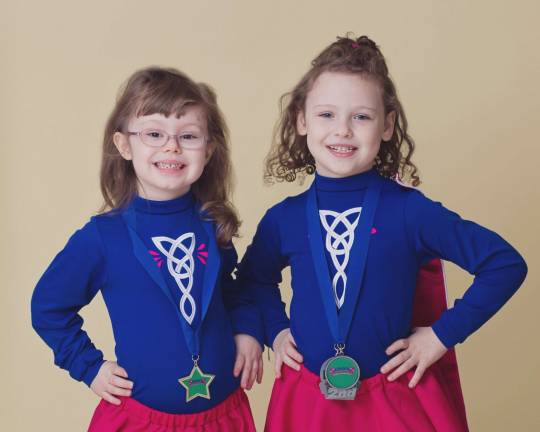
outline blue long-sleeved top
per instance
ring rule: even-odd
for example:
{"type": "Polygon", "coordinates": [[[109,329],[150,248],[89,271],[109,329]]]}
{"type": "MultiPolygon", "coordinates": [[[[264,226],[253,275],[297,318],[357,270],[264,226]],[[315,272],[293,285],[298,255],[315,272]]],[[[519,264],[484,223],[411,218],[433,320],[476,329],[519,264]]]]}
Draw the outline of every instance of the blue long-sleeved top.
{"type": "MultiPolygon", "coordinates": [[[[344,178],[328,178],[317,175],[311,187],[316,189],[320,223],[325,255],[332,281],[328,281],[327,288],[333,295],[339,312],[339,300],[348,301],[344,278],[355,263],[349,262],[344,266],[347,244],[359,218],[365,193],[371,181],[382,182],[382,189],[374,219],[362,287],[347,342],[346,352],[358,361],[364,378],[376,375],[388,358],[384,350],[395,340],[409,336],[417,274],[422,265],[435,258],[450,260],[476,277],[463,296],[433,324],[434,331],[445,346],[450,347],[463,341],[489,319],[517,290],[526,276],[527,267],[519,253],[497,234],[473,222],[461,219],[458,215],[426,197],[420,192],[384,178],[373,169],[361,174],[344,178]]],[[[252,243],[248,248],[240,266],[239,277],[243,286],[251,292],[263,314],[266,344],[270,346],[278,333],[289,326],[308,369],[317,374],[323,362],[334,354],[332,337],[319,291],[310,242],[306,211],[308,191],[288,198],[269,209],[261,220],[252,243]],[[290,307],[290,323],[278,290],[282,270],[288,266],[291,270],[293,294],[290,307]]]]}
{"type": "Polygon", "coordinates": [[[214,235],[215,226],[200,214],[192,194],[188,193],[182,197],[167,201],[150,201],[137,197],[127,208],[94,217],[71,237],[64,249],[57,255],[39,281],[34,291],[31,306],[33,327],[53,350],[55,363],[68,371],[72,377],[90,385],[103,362],[103,354],[93,344],[82,328],[83,321],[78,312],[101,290],[110,316],[116,344],[115,351],[118,362],[127,372],[134,385],[131,397],[148,406],[168,413],[190,413],[203,411],[220,403],[240,385],[232,373],[235,358],[234,333],[249,333],[262,343],[262,331],[259,312],[238,289],[232,274],[238,258],[233,247],[218,248],[214,235]],[[217,375],[210,387],[211,399],[197,398],[186,404],[185,390],[177,380],[189,374],[193,366],[192,355],[184,337],[181,320],[195,329],[200,329],[200,367],[204,372],[217,375]],[[132,214],[139,245],[130,235],[125,214],[132,214]],[[201,321],[204,296],[209,299],[206,317],[201,321]],[[183,303],[180,285],[189,293],[183,303]]]}

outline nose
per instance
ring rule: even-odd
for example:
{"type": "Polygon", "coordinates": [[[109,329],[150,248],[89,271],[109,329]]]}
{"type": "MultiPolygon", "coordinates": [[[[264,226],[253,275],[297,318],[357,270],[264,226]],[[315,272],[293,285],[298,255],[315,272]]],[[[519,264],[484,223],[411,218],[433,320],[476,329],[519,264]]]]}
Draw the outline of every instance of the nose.
{"type": "Polygon", "coordinates": [[[340,120],[336,126],[335,135],[339,137],[347,138],[351,138],[352,136],[352,131],[348,119],[344,118],[345,119],[340,120]]]}
{"type": "Polygon", "coordinates": [[[169,152],[182,153],[182,149],[178,141],[178,137],[173,135],[169,135],[166,142],[163,146],[163,151],[165,152],[169,152]]]}

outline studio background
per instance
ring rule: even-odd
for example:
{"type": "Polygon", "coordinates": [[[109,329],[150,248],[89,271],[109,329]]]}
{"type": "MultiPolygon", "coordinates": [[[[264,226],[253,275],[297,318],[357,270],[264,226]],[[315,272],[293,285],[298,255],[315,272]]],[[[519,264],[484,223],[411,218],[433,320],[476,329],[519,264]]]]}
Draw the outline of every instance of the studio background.
{"type": "MultiPolygon", "coordinates": [[[[278,112],[278,96],[290,89],[307,69],[311,59],[337,36],[349,31],[370,36],[381,46],[405,109],[417,148],[414,159],[420,170],[423,191],[449,208],[500,233],[523,254],[529,266],[529,276],[520,291],[498,315],[457,349],[463,388],[471,431],[540,431],[538,319],[539,290],[538,251],[540,208],[539,142],[540,56],[539,2],[532,1],[419,1],[398,2],[332,1],[108,1],[80,2],[54,1],[3,2],[0,19],[1,47],[0,113],[2,220],[0,315],[0,411],[4,431],[85,431],[98,399],[84,384],[78,383],[53,365],[52,353],[31,329],[29,304],[33,287],[46,267],[74,231],[83,225],[101,204],[98,179],[102,133],[120,84],[136,69],[150,65],[173,66],[214,87],[230,128],[236,179],[235,203],[243,220],[242,237],[235,242],[241,256],[266,208],[288,195],[298,193],[310,184],[263,186],[262,167],[278,112]]],[[[100,295],[83,312],[87,331],[108,359],[114,359],[114,345],[109,319],[100,295]]],[[[257,424],[261,431],[273,380],[272,364],[266,360],[264,383],[248,393],[257,424]]],[[[449,264],[447,270],[451,301],[471,283],[471,276],[449,264]]],[[[285,298],[291,298],[287,274],[284,286],[285,298]]]]}

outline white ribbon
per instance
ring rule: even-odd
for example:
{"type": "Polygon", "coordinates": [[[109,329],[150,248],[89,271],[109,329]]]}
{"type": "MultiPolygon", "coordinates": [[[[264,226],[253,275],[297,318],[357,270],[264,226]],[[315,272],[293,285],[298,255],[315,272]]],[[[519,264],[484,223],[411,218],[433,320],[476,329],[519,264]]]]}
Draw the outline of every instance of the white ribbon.
{"type": "Polygon", "coordinates": [[[194,262],[193,253],[195,245],[195,234],[190,232],[182,235],[176,239],[172,239],[165,236],[153,237],[152,240],[156,246],[167,258],[167,267],[170,274],[175,280],[182,294],[179,305],[180,311],[185,320],[190,324],[192,323],[196,312],[196,305],[191,293],[193,284],[194,262]],[[186,301],[191,305],[191,312],[188,314],[186,310],[186,301]],[[178,259],[175,255],[177,251],[184,255],[178,259]],[[171,244],[168,250],[163,245],[167,242],[171,244]],[[188,245],[184,244],[185,240],[188,245]]]}
{"type": "Polygon", "coordinates": [[[340,213],[328,210],[319,210],[320,220],[326,232],[326,239],[325,246],[331,257],[336,271],[332,281],[335,302],[339,310],[344,303],[347,284],[347,276],[345,272],[349,259],[351,249],[354,242],[354,232],[359,220],[362,207],[355,207],[340,213]],[[346,230],[341,234],[337,234],[336,229],[341,223],[346,230]],[[347,217],[356,214],[356,217],[352,223],[347,217]],[[342,288],[341,295],[338,294],[338,285],[341,283],[342,288]],[[328,222],[328,218],[333,218],[331,223],[328,222]]]}

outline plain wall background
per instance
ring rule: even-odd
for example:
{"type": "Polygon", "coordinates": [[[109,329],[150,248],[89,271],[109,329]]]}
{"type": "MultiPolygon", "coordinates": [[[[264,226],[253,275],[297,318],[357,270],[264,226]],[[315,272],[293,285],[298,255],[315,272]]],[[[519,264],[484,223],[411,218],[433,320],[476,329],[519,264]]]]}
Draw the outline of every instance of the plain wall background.
{"type": "MultiPolygon", "coordinates": [[[[289,194],[301,192],[306,185],[262,186],[262,166],[278,111],[277,98],[294,85],[307,68],[310,60],[337,36],[349,31],[370,36],[381,46],[405,108],[417,149],[414,159],[420,169],[423,192],[464,216],[499,232],[523,254],[529,265],[529,275],[522,289],[500,313],[457,350],[471,431],[540,431],[539,395],[538,282],[540,199],[538,103],[540,98],[539,3],[535,1],[409,1],[405,2],[325,1],[112,1],[76,2],[66,0],[42,2],[34,1],[3,4],[0,20],[1,48],[0,112],[2,220],[2,250],[0,406],[3,431],[85,431],[97,400],[92,392],[53,365],[52,354],[30,327],[29,300],[36,281],[73,231],[84,224],[101,204],[98,179],[102,130],[120,85],[134,70],[149,65],[174,66],[215,87],[230,127],[237,182],[235,201],[243,220],[242,237],[235,244],[242,255],[265,208],[289,194]]],[[[89,334],[110,359],[114,354],[110,323],[99,295],[83,313],[89,334]]],[[[250,392],[253,411],[261,431],[273,379],[271,364],[267,362],[264,383],[250,392]]],[[[463,293],[472,277],[449,264],[448,275],[452,298],[463,293]]]]}

